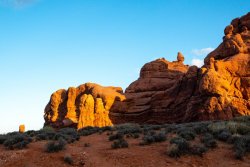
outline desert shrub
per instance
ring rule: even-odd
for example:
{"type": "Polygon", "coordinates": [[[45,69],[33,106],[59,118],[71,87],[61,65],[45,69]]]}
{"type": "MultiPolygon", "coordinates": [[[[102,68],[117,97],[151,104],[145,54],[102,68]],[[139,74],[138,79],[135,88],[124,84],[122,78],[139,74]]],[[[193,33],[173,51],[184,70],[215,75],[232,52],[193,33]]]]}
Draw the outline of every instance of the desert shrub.
{"type": "Polygon", "coordinates": [[[57,141],[49,141],[45,146],[45,151],[49,153],[57,152],[63,150],[65,148],[66,142],[64,139],[61,138],[57,141]]]}
{"type": "Polygon", "coordinates": [[[66,162],[68,164],[72,165],[73,163],[73,159],[71,155],[69,154],[65,154],[64,157],[64,162],[66,162]]]}
{"type": "Polygon", "coordinates": [[[239,116],[241,117],[237,117],[233,118],[233,121],[244,123],[248,123],[249,125],[250,121],[250,116],[239,116]]]}
{"type": "Polygon", "coordinates": [[[237,139],[243,136],[239,134],[234,134],[232,135],[231,136],[227,141],[229,144],[233,144],[237,141],[235,140],[239,140],[237,139]]]}
{"type": "Polygon", "coordinates": [[[179,137],[175,137],[170,140],[171,145],[167,152],[170,157],[174,157],[177,158],[181,156],[182,155],[189,154],[203,156],[204,153],[208,150],[205,146],[201,145],[196,145],[190,146],[190,145],[186,139],[179,137]]]}
{"type": "Polygon", "coordinates": [[[190,152],[189,150],[190,154],[201,156],[203,156],[204,153],[207,152],[208,149],[204,146],[202,145],[192,145],[194,146],[190,147],[190,152]]]}
{"type": "Polygon", "coordinates": [[[89,127],[85,127],[79,130],[78,129],[78,134],[81,136],[88,136],[93,134],[99,132],[100,128],[99,127],[95,127],[87,126],[89,127]]]}
{"type": "Polygon", "coordinates": [[[179,136],[187,140],[193,140],[196,136],[196,134],[194,130],[190,128],[182,128],[178,130],[177,133],[179,136]]]}
{"type": "Polygon", "coordinates": [[[146,135],[143,137],[143,141],[139,144],[142,145],[148,145],[154,143],[155,141],[154,137],[150,135],[146,135]]]}
{"type": "Polygon", "coordinates": [[[101,127],[100,126],[99,131],[103,132],[108,131],[113,131],[115,129],[111,126],[104,126],[106,127],[101,127]]]}
{"type": "Polygon", "coordinates": [[[135,133],[131,135],[134,139],[136,139],[140,137],[140,134],[139,133],[135,133]]]}
{"type": "Polygon", "coordinates": [[[143,134],[146,135],[151,135],[152,136],[156,134],[156,131],[151,130],[149,131],[144,131],[143,134]]]}
{"type": "Polygon", "coordinates": [[[219,132],[216,137],[218,137],[216,138],[222,141],[226,141],[229,140],[232,135],[228,130],[224,130],[220,132],[219,132]]]}
{"type": "Polygon", "coordinates": [[[213,135],[209,133],[204,134],[201,138],[201,142],[204,143],[205,146],[210,148],[214,148],[217,147],[217,143],[216,140],[215,140],[213,135]]]}
{"type": "Polygon", "coordinates": [[[3,144],[6,139],[7,139],[7,135],[0,135],[0,144],[3,144]]]}
{"type": "Polygon", "coordinates": [[[40,130],[32,133],[35,134],[35,135],[36,140],[53,140],[56,134],[55,130],[51,127],[50,126],[46,126],[44,127],[40,130]]]}
{"type": "Polygon", "coordinates": [[[44,126],[41,130],[41,131],[50,132],[55,132],[55,129],[53,127],[49,126],[44,126]]]}
{"type": "Polygon", "coordinates": [[[41,131],[41,134],[40,132],[37,136],[36,134],[36,139],[39,140],[53,140],[55,137],[56,133],[54,132],[49,132],[41,131]]]}
{"type": "Polygon", "coordinates": [[[166,141],[166,136],[165,132],[160,132],[160,133],[153,135],[155,142],[161,142],[166,141]]]}
{"type": "Polygon", "coordinates": [[[35,137],[39,132],[38,131],[30,130],[28,131],[26,131],[25,134],[30,137],[35,137]]]}
{"type": "Polygon", "coordinates": [[[174,131],[176,131],[177,128],[175,124],[165,124],[164,128],[165,126],[165,133],[170,133],[174,131]]]}
{"type": "Polygon", "coordinates": [[[235,139],[234,143],[235,157],[238,159],[242,159],[247,152],[250,152],[250,137],[249,135],[247,136],[242,136],[235,139]]]}
{"type": "Polygon", "coordinates": [[[62,138],[69,143],[72,143],[79,140],[80,138],[79,134],[77,133],[76,129],[70,128],[64,128],[62,129],[61,129],[55,134],[54,139],[57,140],[61,138],[62,138]]]}
{"type": "Polygon", "coordinates": [[[25,148],[32,140],[31,138],[23,134],[17,133],[13,135],[7,135],[7,137],[5,141],[3,143],[4,146],[9,149],[17,149],[15,148],[20,149],[25,148]]]}
{"type": "Polygon", "coordinates": [[[182,154],[184,154],[188,152],[190,147],[189,144],[186,139],[179,137],[174,137],[176,138],[172,138],[170,141],[171,144],[176,144],[179,150],[179,152],[180,150],[182,154]]]}
{"type": "Polygon", "coordinates": [[[176,144],[173,144],[168,148],[167,153],[170,157],[177,158],[179,158],[181,156],[181,152],[176,144]]]}
{"type": "Polygon", "coordinates": [[[147,145],[151,144],[155,142],[161,142],[166,141],[166,136],[165,132],[159,132],[158,134],[152,133],[154,134],[150,133],[149,133],[143,137],[143,141],[139,144],[142,145],[147,145]]]}
{"type": "Polygon", "coordinates": [[[149,134],[147,133],[151,132],[155,131],[160,130],[160,129],[165,127],[165,125],[146,125],[148,124],[141,126],[142,127],[142,131],[144,135],[149,134]]]}
{"type": "Polygon", "coordinates": [[[124,134],[128,134],[141,133],[142,131],[139,125],[135,124],[128,123],[126,124],[118,125],[114,128],[118,131],[118,133],[126,135],[124,134]]]}
{"type": "Polygon", "coordinates": [[[155,130],[160,130],[162,127],[162,125],[151,125],[152,129],[155,130]]]}
{"type": "Polygon", "coordinates": [[[244,135],[245,134],[246,134],[250,133],[250,125],[249,127],[246,123],[242,122],[229,121],[225,121],[223,122],[219,122],[211,124],[208,127],[210,132],[214,134],[215,135],[216,135],[220,132],[226,130],[227,130],[232,134],[236,134],[236,133],[244,135]]]}
{"type": "Polygon", "coordinates": [[[124,134],[117,132],[117,133],[109,136],[109,141],[117,140],[118,139],[122,139],[124,136],[124,134]]]}
{"type": "Polygon", "coordinates": [[[209,129],[208,130],[208,126],[209,122],[202,122],[194,124],[193,129],[194,130],[196,134],[202,134],[207,133],[209,129]]]}
{"type": "Polygon", "coordinates": [[[128,146],[128,145],[127,141],[122,138],[123,139],[119,139],[113,142],[115,143],[112,143],[111,148],[115,149],[120,148],[127,148],[128,146]]]}
{"type": "Polygon", "coordinates": [[[247,135],[245,134],[250,134],[250,126],[247,126],[246,124],[240,123],[242,124],[238,124],[237,131],[238,134],[247,135]]]}
{"type": "Polygon", "coordinates": [[[131,137],[135,139],[140,137],[139,133],[131,133],[133,134],[128,134],[127,133],[126,138],[130,138],[131,137]]]}

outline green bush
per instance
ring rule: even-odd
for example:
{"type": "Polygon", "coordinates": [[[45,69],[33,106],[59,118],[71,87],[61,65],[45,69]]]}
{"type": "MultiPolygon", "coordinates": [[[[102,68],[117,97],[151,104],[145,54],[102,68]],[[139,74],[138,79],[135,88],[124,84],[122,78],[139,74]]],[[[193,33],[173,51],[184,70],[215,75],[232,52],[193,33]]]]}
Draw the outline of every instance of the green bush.
{"type": "Polygon", "coordinates": [[[163,127],[160,125],[151,125],[152,129],[155,130],[159,130],[163,127]]]}
{"type": "Polygon", "coordinates": [[[6,141],[4,140],[7,140],[7,135],[0,135],[0,144],[2,144],[6,141]]]}
{"type": "Polygon", "coordinates": [[[40,131],[28,130],[30,131],[26,131],[25,134],[26,135],[30,137],[35,137],[39,132],[40,131]]]}
{"type": "Polygon", "coordinates": [[[142,131],[142,130],[138,124],[133,124],[127,123],[129,124],[124,124],[118,125],[114,128],[118,131],[118,133],[126,135],[126,134],[130,134],[141,133],[142,131]]]}
{"type": "Polygon", "coordinates": [[[139,133],[135,133],[130,135],[135,139],[139,138],[140,136],[140,134],[139,133]]]}
{"type": "Polygon", "coordinates": [[[215,140],[213,135],[209,133],[204,134],[201,138],[201,142],[204,143],[205,146],[210,148],[214,148],[217,147],[217,143],[216,140],[215,140]]]}
{"type": "Polygon", "coordinates": [[[143,134],[146,135],[151,135],[152,136],[156,134],[156,131],[152,130],[148,131],[144,131],[143,134]]]}
{"type": "Polygon", "coordinates": [[[178,130],[177,133],[179,136],[187,140],[193,140],[196,136],[196,134],[194,130],[190,128],[182,128],[178,130]]]}
{"type": "Polygon", "coordinates": [[[244,122],[227,121],[223,121],[225,122],[219,122],[211,124],[208,126],[209,130],[212,134],[216,135],[220,132],[222,131],[226,131],[226,130],[230,132],[232,134],[240,134],[244,135],[250,133],[250,125],[244,122]]]}
{"type": "Polygon", "coordinates": [[[209,122],[198,122],[200,123],[197,122],[193,127],[194,130],[196,134],[203,134],[208,132],[210,130],[208,128],[209,122]]]}
{"type": "Polygon", "coordinates": [[[177,127],[175,124],[166,124],[164,125],[165,129],[165,133],[170,133],[176,131],[177,127]]]}
{"type": "Polygon", "coordinates": [[[233,120],[233,121],[238,122],[250,124],[250,116],[241,116],[239,117],[235,117],[233,120]]]}
{"type": "Polygon", "coordinates": [[[49,126],[44,126],[41,130],[41,131],[50,132],[55,132],[55,129],[53,127],[49,126]]]}
{"type": "Polygon", "coordinates": [[[204,146],[202,145],[192,145],[194,146],[190,147],[190,153],[194,155],[197,155],[202,157],[205,152],[207,152],[208,149],[204,146]]]}
{"type": "Polygon", "coordinates": [[[109,141],[118,140],[116,139],[121,139],[125,136],[121,133],[118,133],[117,131],[117,133],[109,136],[109,141]]]}
{"type": "Polygon", "coordinates": [[[160,132],[160,133],[153,135],[155,142],[161,142],[166,141],[166,136],[165,132],[160,132]]]}
{"type": "Polygon", "coordinates": [[[103,132],[108,131],[113,131],[115,129],[111,126],[104,126],[106,127],[101,127],[100,126],[99,131],[103,132]]]}
{"type": "Polygon", "coordinates": [[[217,140],[218,139],[222,141],[227,141],[231,138],[232,134],[228,131],[226,130],[222,130],[224,131],[219,132],[217,136],[217,140]]]}
{"type": "Polygon", "coordinates": [[[49,153],[57,152],[62,150],[65,149],[66,141],[63,139],[61,138],[57,141],[51,141],[47,143],[45,147],[45,151],[49,153]]]}
{"type": "Polygon", "coordinates": [[[174,137],[176,138],[172,138],[170,141],[171,144],[176,144],[179,150],[182,154],[184,154],[188,152],[190,148],[190,146],[186,139],[179,137],[174,137]]]}
{"type": "Polygon", "coordinates": [[[242,159],[248,151],[249,153],[250,151],[250,137],[249,135],[247,136],[242,136],[235,139],[234,143],[235,157],[238,159],[242,159]]]}
{"type": "Polygon", "coordinates": [[[66,143],[72,143],[79,140],[80,138],[79,134],[77,133],[76,129],[70,128],[62,128],[64,129],[60,129],[56,134],[54,137],[55,140],[59,140],[57,139],[62,138],[66,141],[68,142],[66,143]]]}
{"type": "Polygon", "coordinates": [[[55,138],[56,132],[54,130],[50,129],[43,129],[39,131],[37,131],[36,137],[35,135],[36,140],[39,140],[37,141],[42,140],[53,140],[55,138]]]}
{"type": "Polygon", "coordinates": [[[181,152],[176,144],[173,144],[168,148],[167,153],[170,157],[177,158],[179,158],[181,156],[181,152]]]}
{"type": "Polygon", "coordinates": [[[133,134],[128,134],[127,133],[126,138],[130,138],[131,137],[135,139],[139,138],[141,136],[137,133],[131,133],[133,134]]]}
{"type": "Polygon", "coordinates": [[[85,127],[79,130],[78,129],[78,134],[81,136],[88,136],[96,133],[99,132],[100,128],[99,127],[95,127],[87,126],[89,127],[85,127]]]}
{"type": "Polygon", "coordinates": [[[142,145],[147,145],[151,144],[155,142],[161,142],[166,141],[166,136],[165,132],[161,132],[157,134],[153,133],[154,134],[150,133],[148,134],[143,137],[143,141],[139,144],[142,145]]]}
{"type": "Polygon", "coordinates": [[[112,143],[111,148],[115,149],[122,148],[127,148],[128,146],[128,145],[127,141],[122,138],[123,139],[119,139],[113,142],[115,143],[112,143]]]}
{"type": "Polygon", "coordinates": [[[151,144],[155,142],[154,136],[149,135],[145,135],[143,138],[143,141],[139,144],[142,145],[147,145],[151,144]]]}
{"type": "Polygon", "coordinates": [[[33,139],[23,134],[19,133],[14,133],[16,134],[10,134],[5,137],[7,137],[6,139],[3,143],[4,146],[9,149],[21,149],[26,148],[26,147],[32,140],[33,139]]]}

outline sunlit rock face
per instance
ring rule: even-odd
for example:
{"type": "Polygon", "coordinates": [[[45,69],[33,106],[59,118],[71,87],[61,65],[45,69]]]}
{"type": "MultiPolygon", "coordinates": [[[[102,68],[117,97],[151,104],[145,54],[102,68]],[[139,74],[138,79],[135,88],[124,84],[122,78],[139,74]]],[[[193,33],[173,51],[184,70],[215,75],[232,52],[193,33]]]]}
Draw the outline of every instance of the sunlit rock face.
{"type": "Polygon", "coordinates": [[[71,87],[67,90],[62,89],[57,91],[52,94],[49,102],[45,109],[45,113],[44,117],[45,121],[45,125],[51,125],[57,127],[70,126],[74,126],[79,129],[88,126],[96,126],[100,127],[112,125],[112,121],[109,118],[109,114],[111,106],[117,101],[123,101],[125,97],[122,94],[122,89],[115,87],[103,87],[99,85],[91,83],[88,83],[81,85],[77,88],[71,87]]]}
{"type": "Polygon", "coordinates": [[[199,68],[195,66],[188,66],[184,64],[184,56],[179,51],[176,61],[170,62],[162,58],[145,64],[141,69],[139,78],[135,81],[122,93],[121,88],[111,87],[103,87],[99,85],[87,83],[76,88],[70,88],[67,90],[59,90],[52,94],[50,101],[45,110],[45,125],[51,125],[60,127],[74,125],[79,129],[88,126],[105,126],[109,125],[129,122],[144,123],[170,123],[222,119],[229,119],[236,116],[245,115],[250,115],[250,16],[250,12],[247,15],[233,20],[230,25],[226,27],[224,31],[225,35],[221,44],[205,58],[203,67],[199,68]]]}
{"type": "Polygon", "coordinates": [[[241,18],[234,19],[230,25],[226,27],[224,31],[225,35],[221,44],[205,58],[203,68],[198,68],[195,66],[188,67],[183,64],[184,56],[179,52],[177,56],[177,61],[171,62],[161,59],[148,63],[142,68],[139,79],[131,84],[126,90],[125,94],[126,98],[125,102],[126,104],[125,114],[119,118],[115,115],[110,115],[115,122],[124,122],[131,121],[147,123],[164,123],[183,122],[218,119],[229,119],[236,116],[243,115],[250,115],[250,30],[250,12],[241,18]]]}

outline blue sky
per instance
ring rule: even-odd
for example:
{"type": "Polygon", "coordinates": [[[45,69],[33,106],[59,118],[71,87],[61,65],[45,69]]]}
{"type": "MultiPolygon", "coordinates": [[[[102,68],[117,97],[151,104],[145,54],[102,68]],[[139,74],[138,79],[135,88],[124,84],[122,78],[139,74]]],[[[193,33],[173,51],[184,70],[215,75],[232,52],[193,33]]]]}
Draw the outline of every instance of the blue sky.
{"type": "Polygon", "coordinates": [[[51,93],[61,88],[66,88],[79,85],[86,82],[94,82],[104,85],[120,86],[125,88],[133,81],[138,78],[139,70],[145,63],[160,57],[164,57],[171,61],[175,60],[177,52],[181,51],[186,57],[185,63],[199,65],[208,52],[217,47],[222,40],[224,27],[233,19],[249,12],[250,6],[250,1],[242,0],[233,1],[225,0],[100,0],[0,0],[0,74],[1,78],[0,87],[0,112],[2,120],[0,122],[0,133],[17,130],[19,124],[25,124],[27,129],[40,129],[43,125],[43,110],[49,100],[51,93]]]}

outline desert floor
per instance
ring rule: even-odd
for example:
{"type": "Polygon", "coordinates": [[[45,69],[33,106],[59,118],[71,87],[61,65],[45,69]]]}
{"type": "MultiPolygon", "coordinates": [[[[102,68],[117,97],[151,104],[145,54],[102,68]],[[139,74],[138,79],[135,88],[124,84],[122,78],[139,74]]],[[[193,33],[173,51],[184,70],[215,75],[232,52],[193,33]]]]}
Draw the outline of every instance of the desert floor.
{"type": "Polygon", "coordinates": [[[127,139],[130,148],[115,149],[111,149],[112,142],[109,141],[106,133],[102,134],[94,134],[89,136],[83,137],[78,141],[67,145],[65,150],[55,153],[45,153],[44,148],[46,141],[31,142],[28,146],[28,148],[21,150],[7,150],[2,146],[0,146],[0,166],[3,167],[62,167],[73,166],[96,167],[164,167],[168,166],[173,167],[235,167],[250,167],[250,155],[245,156],[243,160],[236,160],[232,148],[232,146],[221,142],[220,141],[217,148],[209,150],[203,157],[192,155],[185,155],[180,158],[172,158],[165,154],[170,142],[166,141],[161,143],[155,143],[151,145],[141,146],[139,144],[140,140],[131,138],[127,139]],[[73,157],[74,164],[72,165],[65,163],[63,158],[65,154],[69,154],[73,157]],[[85,147],[85,143],[90,143],[90,147],[85,147]]]}

